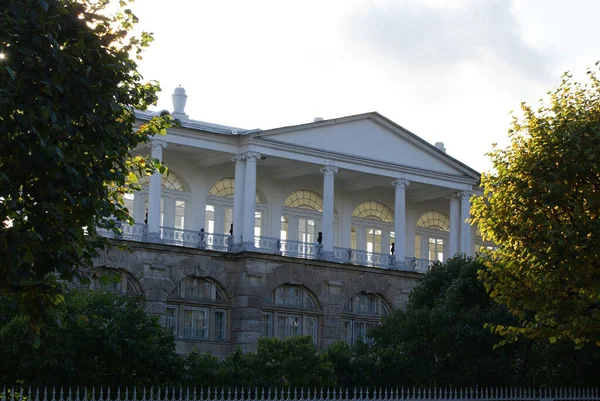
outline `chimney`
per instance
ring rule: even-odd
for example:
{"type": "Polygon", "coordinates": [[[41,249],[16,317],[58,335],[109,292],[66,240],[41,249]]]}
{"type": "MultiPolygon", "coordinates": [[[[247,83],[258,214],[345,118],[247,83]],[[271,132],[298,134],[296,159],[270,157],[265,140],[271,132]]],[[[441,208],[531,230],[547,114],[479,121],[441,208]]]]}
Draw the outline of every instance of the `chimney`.
{"type": "Polygon", "coordinates": [[[319,122],[325,120],[321,117],[315,117],[313,121],[314,122],[319,122]]]}
{"type": "Polygon", "coordinates": [[[174,119],[178,119],[182,121],[190,119],[184,111],[187,99],[187,96],[183,87],[179,86],[175,90],[172,96],[173,107],[173,111],[172,116],[174,119]]]}
{"type": "Polygon", "coordinates": [[[439,149],[445,153],[446,153],[446,149],[444,143],[442,142],[436,142],[434,146],[439,149]]]}

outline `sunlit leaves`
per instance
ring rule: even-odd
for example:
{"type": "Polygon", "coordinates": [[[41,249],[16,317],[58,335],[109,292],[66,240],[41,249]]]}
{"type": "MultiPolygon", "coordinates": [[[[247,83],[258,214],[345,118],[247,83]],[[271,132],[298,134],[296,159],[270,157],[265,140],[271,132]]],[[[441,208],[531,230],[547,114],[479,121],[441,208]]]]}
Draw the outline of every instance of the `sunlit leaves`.
{"type": "Polygon", "coordinates": [[[505,149],[494,148],[489,154],[495,167],[494,172],[482,175],[481,184],[485,191],[484,196],[475,200],[472,213],[484,237],[495,241],[500,247],[493,254],[487,271],[480,273],[490,294],[497,301],[508,306],[512,313],[521,319],[521,325],[498,328],[499,332],[514,339],[518,335],[547,338],[553,341],[568,339],[578,346],[588,343],[598,343],[600,338],[600,222],[598,216],[600,208],[600,85],[596,68],[588,71],[586,83],[574,82],[571,74],[564,74],[560,85],[549,93],[549,101],[536,109],[525,104],[521,105],[523,118],[514,118],[509,134],[511,144],[505,149]]]}
{"type": "Polygon", "coordinates": [[[7,55],[0,63],[0,199],[0,221],[12,222],[0,226],[0,294],[11,292],[22,293],[24,302],[37,309],[50,305],[51,286],[44,279],[50,273],[57,273],[59,278],[67,281],[79,276],[80,268],[89,266],[96,252],[110,243],[97,235],[96,229],[119,230],[115,219],[132,222],[123,204],[123,195],[139,188],[136,177],[152,174],[157,166],[153,159],[132,155],[132,151],[155,135],[164,134],[171,123],[170,117],[156,118],[137,129],[134,109],[144,110],[157,100],[158,83],[144,81],[137,71],[136,58],[152,40],[146,32],[138,39],[129,34],[137,19],[126,7],[128,2],[122,2],[120,10],[107,12],[108,0],[25,0],[10,3],[0,9],[0,52],[7,55]]]}

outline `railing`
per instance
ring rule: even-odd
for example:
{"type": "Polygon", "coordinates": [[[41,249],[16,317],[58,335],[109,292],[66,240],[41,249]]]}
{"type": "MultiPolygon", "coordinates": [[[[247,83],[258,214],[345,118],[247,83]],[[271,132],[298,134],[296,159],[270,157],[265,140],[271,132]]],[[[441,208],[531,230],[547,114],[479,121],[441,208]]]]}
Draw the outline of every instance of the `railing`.
{"type": "Polygon", "coordinates": [[[130,240],[135,241],[144,241],[147,234],[146,225],[138,223],[132,225],[122,222],[117,222],[116,225],[120,229],[121,233],[117,234],[110,230],[102,228],[97,231],[99,235],[109,238],[114,238],[130,240]]]}
{"type": "MultiPolygon", "coordinates": [[[[232,235],[210,233],[166,227],[160,227],[159,241],[165,244],[211,250],[223,252],[234,252],[232,235]]],[[[277,238],[258,236],[254,236],[254,244],[256,252],[281,255],[294,258],[309,259],[321,259],[323,255],[323,248],[321,244],[289,240],[281,240],[277,238]]],[[[333,262],[349,263],[357,265],[389,269],[398,269],[394,255],[378,253],[339,247],[334,247],[333,262]]],[[[108,237],[145,242],[148,238],[146,224],[139,224],[129,225],[124,223],[118,226],[123,232],[119,235],[105,229],[98,230],[99,234],[108,237]]],[[[434,262],[426,259],[407,257],[404,268],[422,273],[426,273],[434,262]]]]}
{"type": "Polygon", "coordinates": [[[358,401],[362,400],[377,401],[547,401],[600,401],[600,392],[598,388],[575,388],[571,387],[555,388],[482,387],[410,388],[317,388],[247,388],[234,386],[225,388],[213,387],[204,388],[188,387],[153,387],[147,388],[131,386],[117,386],[113,387],[101,386],[81,387],[53,386],[39,387],[0,388],[0,400],[15,401],[134,401],[142,400],[163,401],[333,401],[358,401]]]}
{"type": "Polygon", "coordinates": [[[285,240],[281,240],[281,254],[284,256],[306,259],[318,259],[322,257],[322,245],[318,244],[301,242],[302,241],[285,240]]]}
{"type": "Polygon", "coordinates": [[[432,264],[436,263],[435,262],[427,259],[423,259],[411,257],[407,257],[406,260],[406,264],[407,268],[416,270],[417,272],[424,273],[428,272],[432,264]]]}
{"type": "Polygon", "coordinates": [[[281,250],[282,242],[279,238],[268,237],[258,236],[254,236],[254,244],[257,252],[277,254],[281,254],[281,250]]]}

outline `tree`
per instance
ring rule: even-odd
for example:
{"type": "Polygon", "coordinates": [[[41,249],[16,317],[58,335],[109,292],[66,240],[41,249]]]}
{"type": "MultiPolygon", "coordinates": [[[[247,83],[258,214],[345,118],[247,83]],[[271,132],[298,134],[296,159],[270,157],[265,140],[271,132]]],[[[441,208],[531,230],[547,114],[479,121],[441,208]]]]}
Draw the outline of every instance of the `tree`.
{"type": "Polygon", "coordinates": [[[600,85],[596,69],[589,69],[588,74],[589,83],[583,84],[574,81],[571,75],[565,74],[560,85],[549,94],[549,104],[543,102],[537,111],[522,103],[523,118],[514,118],[510,132],[511,145],[505,149],[494,149],[490,154],[494,168],[492,172],[482,175],[481,184],[485,191],[484,196],[475,198],[472,210],[473,220],[479,227],[484,237],[498,244],[482,274],[487,289],[494,300],[506,306],[519,319],[519,323],[497,326],[495,330],[513,340],[519,336],[548,338],[552,342],[565,338],[577,345],[588,343],[600,344],[600,85]]]}
{"type": "Polygon", "coordinates": [[[143,386],[172,384],[179,382],[183,370],[181,360],[175,351],[174,338],[159,325],[156,317],[150,316],[144,311],[139,297],[124,296],[107,291],[80,290],[67,292],[63,303],[57,306],[57,319],[49,320],[43,325],[39,341],[30,328],[31,317],[21,314],[4,299],[1,315],[7,323],[0,328],[0,375],[7,384],[21,381],[29,385],[110,385],[114,386],[137,385],[143,386]]]}
{"type": "Polygon", "coordinates": [[[164,133],[169,123],[169,117],[153,119],[150,123],[134,128],[135,110],[143,110],[157,100],[158,84],[142,82],[135,60],[152,39],[146,32],[139,39],[128,34],[138,19],[127,9],[121,8],[112,16],[107,16],[104,10],[110,0],[25,0],[8,2],[0,11],[0,297],[16,291],[32,312],[43,313],[44,307],[60,301],[51,273],[56,273],[60,279],[69,281],[75,276],[81,276],[81,269],[89,265],[97,250],[107,246],[109,241],[97,235],[97,228],[117,230],[115,220],[132,222],[122,202],[124,193],[135,187],[135,173],[151,174],[155,167],[152,160],[131,156],[131,151],[157,133],[164,133]]]}
{"type": "Polygon", "coordinates": [[[395,310],[372,334],[376,342],[372,352],[377,355],[379,376],[376,385],[391,386],[469,386],[475,383],[479,385],[593,385],[600,371],[600,353],[590,349],[576,350],[570,345],[563,342],[550,344],[546,341],[525,340],[497,347],[503,338],[486,328],[486,324],[503,325],[515,324],[516,320],[505,307],[495,303],[487,293],[483,284],[478,278],[478,271],[486,269],[482,261],[456,256],[444,263],[436,263],[420,281],[411,294],[406,310],[395,310]]]}

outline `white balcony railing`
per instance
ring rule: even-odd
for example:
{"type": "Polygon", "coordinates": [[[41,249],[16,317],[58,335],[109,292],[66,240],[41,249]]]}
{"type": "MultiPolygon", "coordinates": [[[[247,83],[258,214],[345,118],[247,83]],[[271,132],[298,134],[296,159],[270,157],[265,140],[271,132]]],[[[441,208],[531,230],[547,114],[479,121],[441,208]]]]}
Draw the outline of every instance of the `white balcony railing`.
{"type": "MultiPolygon", "coordinates": [[[[426,259],[407,257],[405,266],[398,266],[393,255],[339,247],[334,247],[333,262],[346,263],[377,268],[413,270],[422,273],[426,273],[434,262],[426,259]]],[[[235,252],[232,235],[210,233],[166,227],[160,227],[160,233],[158,241],[165,244],[224,252],[235,252]]],[[[294,258],[307,259],[323,259],[323,246],[319,244],[260,236],[254,236],[254,252],[281,255],[294,258]]],[[[123,224],[119,226],[122,234],[118,235],[108,230],[98,230],[98,234],[108,237],[143,242],[149,241],[157,242],[156,238],[149,238],[145,224],[137,224],[131,225],[123,224]]]]}

